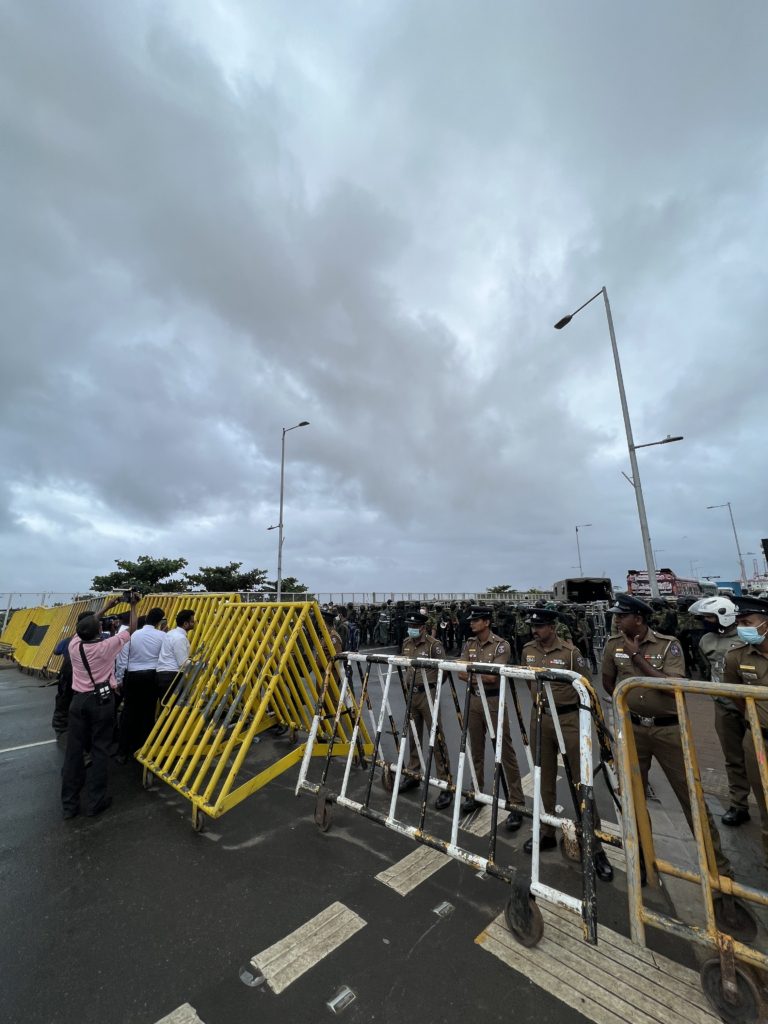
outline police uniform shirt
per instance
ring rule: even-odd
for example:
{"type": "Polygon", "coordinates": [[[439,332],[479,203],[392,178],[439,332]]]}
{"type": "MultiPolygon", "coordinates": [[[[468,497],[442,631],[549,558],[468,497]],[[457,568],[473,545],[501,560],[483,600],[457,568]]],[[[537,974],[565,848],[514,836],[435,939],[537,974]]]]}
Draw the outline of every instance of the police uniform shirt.
{"type": "Polygon", "coordinates": [[[708,632],[703,635],[699,643],[699,649],[710,667],[712,681],[718,683],[723,681],[724,664],[726,654],[731,650],[742,645],[735,628],[730,632],[722,634],[715,632],[708,632]]]}
{"type": "MultiPolygon", "coordinates": [[[[653,668],[665,676],[676,678],[685,678],[685,663],[681,646],[678,640],[674,637],[658,633],[649,628],[645,637],[640,643],[640,653],[653,668]]],[[[622,634],[610,636],[605,646],[602,663],[603,677],[610,683],[641,675],[635,662],[625,648],[625,639],[622,634]]],[[[631,691],[627,699],[627,706],[636,714],[648,717],[673,716],[677,714],[674,693],[644,688],[631,691]]],[[[653,677],[642,677],[651,683],[653,677]]]]}
{"type": "MultiPolygon", "coordinates": [[[[477,637],[471,637],[462,645],[461,660],[491,664],[505,665],[509,663],[511,655],[510,644],[505,640],[491,631],[485,642],[481,643],[477,637]]],[[[483,684],[486,692],[492,694],[499,689],[499,682],[483,684]]],[[[477,686],[477,677],[474,678],[473,686],[477,686]]]]}
{"type": "MultiPolygon", "coordinates": [[[[725,654],[723,682],[730,684],[746,684],[768,686],[768,657],[760,650],[749,644],[743,644],[725,654]]],[[[768,702],[758,700],[756,707],[759,721],[762,729],[768,728],[768,702]]]]}
{"type": "MultiPolygon", "coordinates": [[[[587,662],[576,647],[569,641],[556,637],[551,646],[546,648],[542,646],[538,640],[531,641],[523,647],[521,659],[523,667],[575,671],[591,682],[591,673],[587,662]]],[[[551,684],[553,698],[558,708],[579,703],[578,693],[570,683],[564,681],[551,684]]]]}
{"type": "MultiPolygon", "coordinates": [[[[423,637],[415,638],[406,637],[402,646],[402,656],[410,658],[422,658],[443,659],[445,655],[443,646],[440,641],[426,633],[423,637]]],[[[409,687],[414,676],[417,672],[416,685],[423,685],[425,671],[430,686],[435,687],[437,679],[437,669],[431,668],[425,670],[412,667],[407,670],[405,678],[409,687]]]]}

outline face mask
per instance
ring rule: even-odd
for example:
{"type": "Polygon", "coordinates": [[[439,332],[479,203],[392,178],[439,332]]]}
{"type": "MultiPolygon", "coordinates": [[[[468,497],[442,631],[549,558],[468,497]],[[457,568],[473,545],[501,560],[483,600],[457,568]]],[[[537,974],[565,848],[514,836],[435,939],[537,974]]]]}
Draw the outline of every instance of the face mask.
{"type": "Polygon", "coordinates": [[[740,640],[745,643],[758,646],[765,640],[765,636],[759,632],[758,627],[750,626],[737,626],[737,633],[740,640]]]}
{"type": "Polygon", "coordinates": [[[415,639],[419,637],[421,632],[419,628],[409,627],[407,631],[409,637],[415,639]]]}

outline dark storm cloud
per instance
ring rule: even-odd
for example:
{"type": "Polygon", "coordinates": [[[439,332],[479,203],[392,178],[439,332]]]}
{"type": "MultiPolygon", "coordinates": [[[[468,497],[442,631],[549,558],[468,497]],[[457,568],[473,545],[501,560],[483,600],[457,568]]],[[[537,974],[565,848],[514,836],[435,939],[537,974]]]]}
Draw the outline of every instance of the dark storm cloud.
{"type": "Polygon", "coordinates": [[[760,360],[766,289],[761,253],[766,226],[765,70],[760,47],[768,16],[757,3],[726,12],[718,4],[645,7],[498,5],[352,4],[322,19],[313,5],[230,6],[137,4],[119,9],[86,3],[0,6],[0,113],[3,129],[4,364],[0,451],[7,488],[0,514],[5,587],[80,588],[113,560],[146,550],[188,556],[193,564],[235,559],[272,566],[281,426],[309,418],[312,427],[290,434],[285,567],[320,589],[472,588],[494,582],[547,584],[572,570],[574,522],[595,523],[584,539],[585,569],[620,574],[642,560],[633,494],[619,472],[628,468],[604,315],[597,302],[558,334],[553,321],[607,283],[613,300],[637,442],[682,432],[686,444],[640,453],[655,542],[682,573],[692,558],[730,567],[728,531],[702,505],[733,499],[750,550],[762,530],[758,478],[734,448],[751,444],[765,403],[750,369],[760,360]]]}

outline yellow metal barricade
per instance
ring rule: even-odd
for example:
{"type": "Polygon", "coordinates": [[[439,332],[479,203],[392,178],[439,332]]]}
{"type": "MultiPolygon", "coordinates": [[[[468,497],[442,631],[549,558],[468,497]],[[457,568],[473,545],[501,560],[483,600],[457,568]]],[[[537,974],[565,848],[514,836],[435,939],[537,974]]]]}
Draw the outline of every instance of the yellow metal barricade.
{"type": "Polygon", "coordinates": [[[750,944],[758,928],[742,900],[768,908],[768,892],[719,874],[705,802],[687,699],[689,695],[700,694],[745,702],[745,715],[755,746],[764,800],[768,797],[768,770],[764,737],[759,724],[755,702],[768,702],[768,686],[719,684],[683,679],[636,677],[619,682],[614,693],[618,763],[623,810],[624,846],[626,853],[631,937],[637,943],[644,946],[646,924],[707,948],[714,955],[701,966],[702,987],[712,1005],[725,1021],[747,1024],[765,1019],[764,995],[768,956],[750,944]],[[636,689],[662,690],[674,694],[698,861],[698,871],[688,870],[656,856],[627,697],[636,689]],[[643,905],[641,888],[644,871],[649,885],[656,885],[659,873],[688,881],[700,886],[706,923],[704,928],[685,923],[643,905]]]}
{"type": "Polygon", "coordinates": [[[34,613],[44,609],[32,608],[23,608],[15,611],[7,623],[0,638],[0,643],[4,653],[15,657],[15,653],[22,643],[24,634],[33,619],[34,613]]]}
{"type": "MultiPolygon", "coordinates": [[[[202,827],[203,815],[217,818],[302,759],[307,743],[298,742],[298,733],[309,733],[319,693],[328,672],[327,702],[331,715],[339,696],[339,681],[327,653],[333,646],[316,602],[220,603],[208,619],[191,660],[167,692],[155,727],[136,757],[144,767],[145,786],[154,775],[191,801],[194,827],[202,827]],[[292,732],[295,743],[291,750],[270,764],[257,763],[252,748],[258,735],[273,727],[292,732]]],[[[349,752],[352,726],[345,720],[335,732],[334,752],[349,752]]],[[[325,755],[333,732],[328,721],[323,726],[324,743],[315,744],[313,754],[325,755]]],[[[361,759],[373,750],[366,730],[361,731],[357,745],[361,759]]],[[[189,603],[189,594],[179,606],[189,603]]]]}

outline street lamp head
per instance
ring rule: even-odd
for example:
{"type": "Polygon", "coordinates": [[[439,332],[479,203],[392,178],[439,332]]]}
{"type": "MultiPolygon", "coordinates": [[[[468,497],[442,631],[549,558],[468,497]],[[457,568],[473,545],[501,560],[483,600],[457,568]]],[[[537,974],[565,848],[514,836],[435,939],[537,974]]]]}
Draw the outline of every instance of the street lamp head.
{"type": "Polygon", "coordinates": [[[671,436],[669,435],[659,443],[664,444],[671,443],[684,440],[684,436],[671,436]]]}
{"type": "Polygon", "coordinates": [[[572,314],[566,316],[562,318],[554,325],[554,329],[560,330],[569,324],[572,319],[572,314]]]}
{"type": "Polygon", "coordinates": [[[300,427],[302,427],[310,425],[309,422],[310,421],[302,421],[297,425],[300,427]]]}

